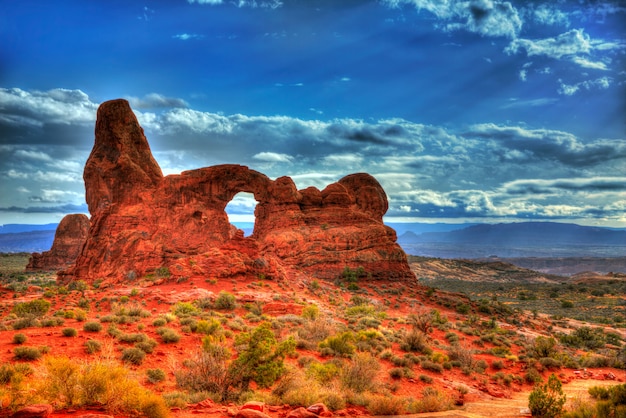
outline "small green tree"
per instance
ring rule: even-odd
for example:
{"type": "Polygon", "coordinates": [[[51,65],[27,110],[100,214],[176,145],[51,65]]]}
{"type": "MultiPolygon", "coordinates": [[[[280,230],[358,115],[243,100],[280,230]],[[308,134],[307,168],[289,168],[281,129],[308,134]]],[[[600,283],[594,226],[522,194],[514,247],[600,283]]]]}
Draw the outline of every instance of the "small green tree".
{"type": "Polygon", "coordinates": [[[547,382],[542,385],[536,385],[529,396],[529,408],[533,417],[550,418],[558,417],[562,413],[566,398],[565,394],[563,393],[561,381],[553,374],[551,374],[547,382]]]}
{"type": "Polygon", "coordinates": [[[294,352],[296,345],[295,339],[291,336],[278,344],[270,323],[265,322],[250,332],[242,333],[236,337],[235,346],[240,355],[230,364],[229,373],[233,381],[238,380],[237,385],[243,390],[247,390],[250,382],[254,381],[261,388],[269,387],[284,373],[284,359],[286,355],[294,352]]]}

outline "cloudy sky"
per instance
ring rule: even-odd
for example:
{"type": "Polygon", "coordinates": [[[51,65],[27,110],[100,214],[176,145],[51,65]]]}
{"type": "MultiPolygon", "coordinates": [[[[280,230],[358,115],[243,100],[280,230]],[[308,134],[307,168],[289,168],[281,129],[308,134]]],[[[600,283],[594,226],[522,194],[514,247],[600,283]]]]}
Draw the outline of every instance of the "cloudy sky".
{"type": "MultiPolygon", "coordinates": [[[[3,3],[0,24],[0,224],[57,222],[66,213],[86,212],[82,169],[92,147],[95,112],[101,101],[122,97],[129,100],[143,126],[157,160],[166,174],[223,163],[244,164],[273,178],[289,174],[301,189],[312,185],[321,188],[352,172],[370,172],[381,182],[390,199],[387,221],[444,222],[510,222],[524,220],[562,221],[590,225],[626,227],[626,4],[622,1],[551,0],[521,1],[479,0],[73,0],[22,0],[3,3]]],[[[238,197],[231,212],[250,213],[255,201],[238,197]]]]}

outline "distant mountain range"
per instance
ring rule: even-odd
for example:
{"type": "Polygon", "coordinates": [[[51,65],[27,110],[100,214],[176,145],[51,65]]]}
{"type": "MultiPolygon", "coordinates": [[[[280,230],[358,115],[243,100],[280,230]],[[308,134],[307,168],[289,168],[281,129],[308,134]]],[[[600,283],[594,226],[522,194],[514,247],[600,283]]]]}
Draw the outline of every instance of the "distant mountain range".
{"type": "MultiPolygon", "coordinates": [[[[398,242],[408,254],[431,257],[448,258],[481,258],[497,256],[501,258],[520,257],[624,257],[626,253],[626,230],[549,222],[499,223],[498,224],[388,223],[398,233],[398,242]]],[[[0,252],[38,252],[50,250],[57,225],[53,223],[44,225],[10,224],[0,226],[0,252]]],[[[252,233],[253,223],[236,223],[239,228],[244,229],[246,236],[252,233]]]]}
{"type": "Polygon", "coordinates": [[[548,222],[524,222],[520,223],[484,224],[472,225],[454,230],[416,233],[408,229],[398,237],[398,242],[408,254],[445,258],[481,258],[493,256],[504,257],[618,257],[626,255],[626,230],[596,227],[590,227],[571,224],[548,222]]]}

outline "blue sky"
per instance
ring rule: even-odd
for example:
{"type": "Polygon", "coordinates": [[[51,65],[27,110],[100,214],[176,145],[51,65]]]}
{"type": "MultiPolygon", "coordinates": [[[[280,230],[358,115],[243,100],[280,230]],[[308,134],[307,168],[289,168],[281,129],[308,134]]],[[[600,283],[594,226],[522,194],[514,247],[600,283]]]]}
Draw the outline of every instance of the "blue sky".
{"type": "MultiPolygon", "coordinates": [[[[370,0],[116,0],[19,1],[3,2],[0,25],[0,224],[57,222],[66,213],[85,212],[82,169],[92,147],[96,108],[103,100],[128,98],[142,125],[156,158],[166,174],[222,163],[244,164],[273,178],[290,175],[301,189],[313,185],[321,189],[349,173],[366,171],[378,178],[391,200],[387,221],[444,222],[508,222],[530,220],[573,222],[581,224],[626,227],[626,6],[622,1],[370,0]]],[[[255,201],[240,195],[229,208],[233,213],[251,213],[255,201]]]]}

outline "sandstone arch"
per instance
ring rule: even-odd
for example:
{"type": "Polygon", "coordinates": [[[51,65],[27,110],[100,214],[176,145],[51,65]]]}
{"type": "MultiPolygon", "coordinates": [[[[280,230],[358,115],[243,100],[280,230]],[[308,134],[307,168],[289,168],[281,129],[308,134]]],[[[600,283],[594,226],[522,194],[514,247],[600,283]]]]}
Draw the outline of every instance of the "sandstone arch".
{"type": "Polygon", "coordinates": [[[349,175],[321,191],[312,187],[299,191],[290,176],[273,180],[261,173],[240,165],[220,165],[186,171],[178,175],[163,176],[140,126],[127,101],[121,99],[103,103],[98,110],[94,147],[86,164],[84,174],[87,204],[92,217],[88,237],[74,267],[59,274],[65,280],[79,279],[121,281],[131,277],[142,277],[164,267],[174,276],[187,277],[209,275],[216,277],[255,276],[261,273],[268,277],[285,278],[302,274],[318,278],[336,278],[346,266],[363,266],[373,278],[412,281],[416,279],[409,267],[405,255],[396,242],[395,231],[383,225],[382,218],[388,207],[387,198],[380,184],[370,175],[363,173],[349,175]],[[224,207],[240,192],[252,193],[257,201],[254,237],[244,240],[233,233],[224,207]]]}

